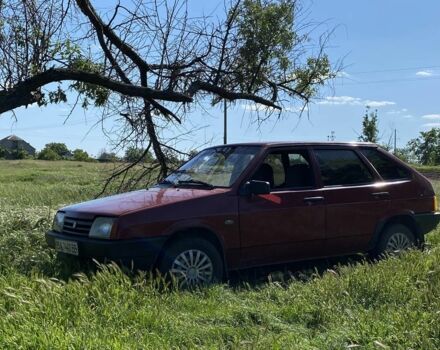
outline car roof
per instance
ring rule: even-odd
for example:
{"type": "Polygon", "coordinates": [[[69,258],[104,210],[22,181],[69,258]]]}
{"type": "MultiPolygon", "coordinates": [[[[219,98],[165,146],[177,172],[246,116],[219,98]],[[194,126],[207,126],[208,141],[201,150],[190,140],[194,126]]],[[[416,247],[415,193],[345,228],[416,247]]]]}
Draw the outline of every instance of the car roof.
{"type": "Polygon", "coordinates": [[[213,146],[212,148],[216,147],[231,146],[249,146],[272,147],[276,147],[297,146],[323,146],[328,147],[335,146],[358,147],[356,146],[369,147],[378,147],[378,145],[374,143],[366,142],[329,142],[299,141],[273,141],[269,142],[256,142],[238,143],[234,143],[225,145],[221,145],[213,146]]]}

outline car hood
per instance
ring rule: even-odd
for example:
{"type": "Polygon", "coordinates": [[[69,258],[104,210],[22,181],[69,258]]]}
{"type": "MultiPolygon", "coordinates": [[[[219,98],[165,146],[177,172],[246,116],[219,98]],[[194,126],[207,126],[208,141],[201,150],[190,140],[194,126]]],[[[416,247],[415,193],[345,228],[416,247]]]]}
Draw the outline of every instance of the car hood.
{"type": "Polygon", "coordinates": [[[140,190],[106,197],[76,204],[60,209],[68,214],[75,214],[82,217],[109,216],[117,216],[150,208],[190,200],[197,198],[216,195],[226,192],[228,190],[219,188],[213,189],[173,188],[152,188],[150,189],[140,190]]]}

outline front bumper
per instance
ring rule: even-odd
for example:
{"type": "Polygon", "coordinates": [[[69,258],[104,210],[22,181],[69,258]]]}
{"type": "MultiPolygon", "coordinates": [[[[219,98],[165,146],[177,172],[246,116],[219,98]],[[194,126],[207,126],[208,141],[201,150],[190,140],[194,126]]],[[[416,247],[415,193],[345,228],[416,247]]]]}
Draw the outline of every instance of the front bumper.
{"type": "Polygon", "coordinates": [[[424,235],[435,229],[440,222],[440,212],[429,212],[431,213],[416,214],[415,213],[414,218],[417,224],[419,231],[420,234],[424,235]]]}
{"type": "Polygon", "coordinates": [[[129,265],[133,264],[137,267],[142,268],[149,268],[154,267],[156,261],[165,243],[167,237],[160,237],[144,238],[121,240],[108,240],[94,239],[82,236],[71,235],[50,231],[46,233],[46,239],[47,243],[50,247],[55,248],[55,239],[76,242],[78,246],[78,257],[94,258],[99,261],[109,260],[129,265]]]}

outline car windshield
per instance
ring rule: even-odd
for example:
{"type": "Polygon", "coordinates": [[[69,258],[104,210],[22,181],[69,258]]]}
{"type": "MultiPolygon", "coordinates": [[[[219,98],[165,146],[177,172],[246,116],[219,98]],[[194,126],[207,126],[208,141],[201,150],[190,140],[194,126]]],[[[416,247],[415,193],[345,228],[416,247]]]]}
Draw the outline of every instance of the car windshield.
{"type": "Polygon", "coordinates": [[[211,187],[228,187],[232,186],[261,148],[257,146],[224,146],[207,149],[199,153],[176,171],[168,176],[161,184],[171,184],[177,186],[189,185],[211,187]]]}

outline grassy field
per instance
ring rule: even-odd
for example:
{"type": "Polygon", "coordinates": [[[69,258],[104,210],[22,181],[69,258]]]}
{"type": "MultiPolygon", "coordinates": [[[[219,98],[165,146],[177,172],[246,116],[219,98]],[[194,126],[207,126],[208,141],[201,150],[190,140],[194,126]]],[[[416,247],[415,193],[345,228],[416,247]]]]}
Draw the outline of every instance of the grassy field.
{"type": "MultiPolygon", "coordinates": [[[[91,198],[98,192],[106,169],[103,165],[71,162],[0,161],[0,349],[142,349],[181,348],[342,349],[440,349],[440,232],[433,232],[428,236],[429,245],[425,251],[412,251],[398,258],[391,258],[375,263],[360,261],[330,266],[321,273],[305,270],[295,275],[302,277],[249,285],[241,284],[215,286],[191,292],[163,288],[162,284],[143,275],[124,274],[115,266],[100,267],[97,272],[70,260],[60,260],[44,243],[44,233],[51,225],[53,212],[61,205],[91,198]]],[[[436,189],[440,194],[440,182],[435,182],[436,189]]]]}

